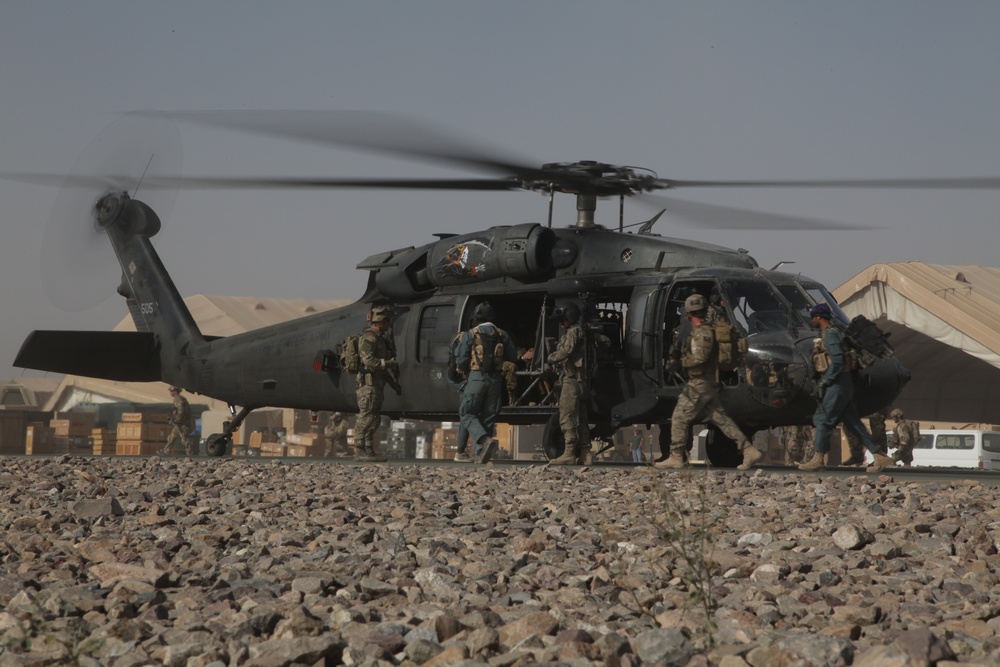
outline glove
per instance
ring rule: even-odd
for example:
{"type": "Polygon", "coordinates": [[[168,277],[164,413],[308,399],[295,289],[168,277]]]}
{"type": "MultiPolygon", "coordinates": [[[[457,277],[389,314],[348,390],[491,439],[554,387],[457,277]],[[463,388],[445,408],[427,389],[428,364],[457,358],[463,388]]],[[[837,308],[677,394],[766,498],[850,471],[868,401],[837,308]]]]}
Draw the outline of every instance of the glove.
{"type": "Polygon", "coordinates": [[[389,371],[398,370],[399,366],[397,361],[394,359],[385,360],[385,370],[389,371]]]}

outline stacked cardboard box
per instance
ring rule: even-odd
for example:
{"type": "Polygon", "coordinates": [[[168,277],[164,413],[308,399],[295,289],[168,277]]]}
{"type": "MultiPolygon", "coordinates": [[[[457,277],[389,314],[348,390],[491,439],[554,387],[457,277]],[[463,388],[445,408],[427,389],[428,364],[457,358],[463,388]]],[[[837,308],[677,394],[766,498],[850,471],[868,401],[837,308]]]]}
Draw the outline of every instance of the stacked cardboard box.
{"type": "Polygon", "coordinates": [[[92,452],[95,456],[113,455],[117,453],[117,437],[116,433],[106,428],[95,428],[91,430],[92,452]]]}
{"type": "Polygon", "coordinates": [[[325,438],[323,434],[315,433],[296,433],[288,435],[286,438],[287,447],[285,456],[322,457],[325,449],[325,438]]]}
{"type": "Polygon", "coordinates": [[[450,422],[443,422],[441,427],[435,431],[432,446],[432,458],[437,459],[453,459],[457,451],[457,445],[458,427],[450,422]]]}
{"type": "Polygon", "coordinates": [[[262,442],[260,445],[260,456],[265,457],[282,457],[286,456],[286,445],[279,443],[262,442]]]}
{"type": "Polygon", "coordinates": [[[153,455],[163,448],[171,433],[173,427],[167,423],[168,415],[159,413],[122,413],[122,420],[117,427],[117,435],[116,454],[121,455],[153,455]]]}

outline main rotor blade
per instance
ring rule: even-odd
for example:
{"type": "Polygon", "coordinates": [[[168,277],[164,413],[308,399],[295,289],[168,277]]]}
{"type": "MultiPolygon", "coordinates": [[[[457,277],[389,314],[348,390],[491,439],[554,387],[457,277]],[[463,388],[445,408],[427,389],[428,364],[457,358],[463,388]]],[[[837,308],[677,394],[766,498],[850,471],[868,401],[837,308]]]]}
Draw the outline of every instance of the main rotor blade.
{"type": "Polygon", "coordinates": [[[522,189],[516,181],[505,179],[344,179],[288,177],[157,177],[144,182],[144,187],[155,188],[183,187],[188,188],[230,188],[234,189],[251,188],[298,189],[325,188],[358,188],[459,190],[498,191],[522,189]]]}
{"type": "Polygon", "coordinates": [[[988,177],[971,177],[969,178],[922,178],[900,179],[859,179],[837,180],[785,180],[703,181],[658,179],[657,183],[664,189],[670,189],[686,187],[741,187],[820,188],[887,189],[1000,189],[1000,178],[988,177]]]}
{"type": "Polygon", "coordinates": [[[292,110],[234,110],[230,111],[184,111],[166,112],[169,117],[199,124],[314,143],[322,143],[373,152],[378,152],[479,168],[531,180],[546,179],[552,174],[513,158],[501,156],[498,151],[477,148],[414,120],[383,112],[292,110]]]}
{"type": "Polygon", "coordinates": [[[817,218],[770,213],[741,208],[679,200],[671,197],[644,194],[637,197],[637,200],[664,208],[669,215],[695,223],[702,228],[721,229],[825,230],[853,230],[878,228],[873,226],[839,222],[817,218]]]}

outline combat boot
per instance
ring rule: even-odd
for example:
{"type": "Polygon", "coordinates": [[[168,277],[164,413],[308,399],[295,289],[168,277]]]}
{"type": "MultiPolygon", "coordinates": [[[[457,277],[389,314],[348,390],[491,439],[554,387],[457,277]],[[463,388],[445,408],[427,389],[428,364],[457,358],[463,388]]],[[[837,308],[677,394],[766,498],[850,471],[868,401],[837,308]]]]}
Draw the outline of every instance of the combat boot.
{"type": "Polygon", "coordinates": [[[759,461],[764,458],[764,454],[747,441],[742,449],[743,459],[741,464],[737,466],[737,470],[748,470],[759,461]]]}
{"type": "Polygon", "coordinates": [[[577,463],[577,456],[574,450],[566,448],[561,456],[558,457],[549,461],[549,465],[572,465],[577,463]]]}
{"type": "Polygon", "coordinates": [[[593,455],[592,450],[588,450],[577,459],[577,463],[581,465],[589,466],[593,464],[593,455]]]}
{"type": "Polygon", "coordinates": [[[825,469],[826,463],[826,454],[815,451],[811,459],[808,461],[799,465],[797,469],[805,471],[820,471],[825,469]]]}
{"type": "Polygon", "coordinates": [[[456,453],[455,457],[453,459],[454,462],[472,462],[472,457],[465,451],[461,451],[456,453]]]}
{"type": "Polygon", "coordinates": [[[654,467],[661,469],[680,469],[688,467],[688,464],[683,450],[672,450],[667,458],[661,461],[654,463],[654,467]]]}
{"type": "Polygon", "coordinates": [[[877,473],[894,466],[896,462],[891,458],[879,452],[873,454],[874,460],[872,465],[866,468],[866,472],[877,473]]]}

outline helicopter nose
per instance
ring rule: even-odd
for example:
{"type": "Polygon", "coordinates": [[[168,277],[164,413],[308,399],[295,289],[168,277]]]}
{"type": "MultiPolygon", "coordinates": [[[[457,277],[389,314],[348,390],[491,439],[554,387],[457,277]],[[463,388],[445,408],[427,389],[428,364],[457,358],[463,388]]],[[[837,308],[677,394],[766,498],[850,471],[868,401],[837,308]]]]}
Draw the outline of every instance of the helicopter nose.
{"type": "Polygon", "coordinates": [[[746,358],[746,376],[747,384],[754,399],[765,406],[779,408],[787,405],[806,390],[809,374],[809,370],[803,358],[789,340],[757,340],[748,351],[746,358]]]}

